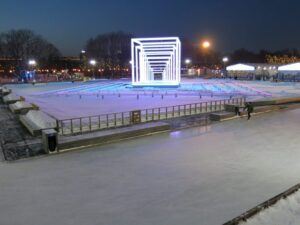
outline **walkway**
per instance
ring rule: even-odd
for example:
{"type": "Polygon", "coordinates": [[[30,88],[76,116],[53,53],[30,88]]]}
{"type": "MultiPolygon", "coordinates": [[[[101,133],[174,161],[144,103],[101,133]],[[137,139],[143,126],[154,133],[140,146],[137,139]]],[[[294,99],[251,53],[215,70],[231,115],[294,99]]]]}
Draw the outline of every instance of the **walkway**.
{"type": "Polygon", "coordinates": [[[52,156],[9,163],[0,163],[0,224],[11,225],[51,225],[55,224],[74,225],[184,225],[217,225],[225,222],[294,185],[300,181],[300,140],[299,136],[300,126],[300,109],[275,112],[254,117],[248,121],[244,119],[232,120],[207,126],[160,134],[74,152],[64,153],[52,156]]]}

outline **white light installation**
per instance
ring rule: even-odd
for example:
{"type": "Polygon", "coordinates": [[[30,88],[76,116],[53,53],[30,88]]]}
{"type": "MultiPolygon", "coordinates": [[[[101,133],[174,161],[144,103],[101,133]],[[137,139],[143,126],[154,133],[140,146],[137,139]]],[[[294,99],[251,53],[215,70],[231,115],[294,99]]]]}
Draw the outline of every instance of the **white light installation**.
{"type": "Polygon", "coordinates": [[[132,60],[131,58],[132,74],[132,86],[178,86],[180,82],[181,54],[181,45],[180,41],[178,37],[164,37],[162,38],[133,38],[131,41],[131,52],[132,60]]]}
{"type": "Polygon", "coordinates": [[[290,64],[278,67],[278,71],[300,71],[300,63],[294,63],[290,64]]]}
{"type": "Polygon", "coordinates": [[[254,71],[255,69],[255,67],[253,66],[251,66],[243,64],[235,64],[237,65],[233,65],[226,67],[227,72],[228,71],[254,71]]]}

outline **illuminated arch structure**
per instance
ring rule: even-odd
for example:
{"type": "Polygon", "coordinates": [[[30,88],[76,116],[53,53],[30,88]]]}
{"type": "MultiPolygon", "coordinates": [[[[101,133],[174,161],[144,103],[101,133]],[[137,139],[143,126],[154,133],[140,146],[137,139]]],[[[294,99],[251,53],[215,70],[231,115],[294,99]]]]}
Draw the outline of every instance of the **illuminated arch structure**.
{"type": "Polygon", "coordinates": [[[131,41],[131,50],[132,58],[131,62],[132,66],[132,86],[179,86],[180,82],[181,54],[181,45],[180,41],[178,37],[165,37],[163,38],[133,38],[131,41]]]}

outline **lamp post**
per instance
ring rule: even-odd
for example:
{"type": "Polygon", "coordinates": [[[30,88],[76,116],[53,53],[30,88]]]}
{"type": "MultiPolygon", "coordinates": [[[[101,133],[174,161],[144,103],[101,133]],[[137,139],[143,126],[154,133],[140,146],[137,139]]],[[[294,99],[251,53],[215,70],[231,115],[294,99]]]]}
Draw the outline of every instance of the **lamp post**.
{"type": "MultiPolygon", "coordinates": [[[[206,67],[208,64],[208,56],[207,52],[208,54],[208,50],[211,46],[211,43],[207,40],[206,40],[201,43],[201,47],[203,50],[204,66],[206,67]]],[[[205,67],[204,73],[205,75],[207,71],[205,67]]]]}
{"type": "Polygon", "coordinates": [[[227,57],[223,57],[222,61],[223,63],[224,71],[224,75],[226,79],[227,77],[226,64],[229,60],[229,58],[227,57]]]}
{"type": "Polygon", "coordinates": [[[188,67],[191,62],[191,60],[190,59],[186,59],[185,61],[187,74],[188,74],[188,67]]]}
{"type": "Polygon", "coordinates": [[[210,48],[211,44],[209,41],[204,41],[202,42],[202,46],[205,50],[206,49],[210,48]]]}
{"type": "Polygon", "coordinates": [[[96,60],[93,59],[89,61],[89,63],[92,67],[93,73],[93,77],[95,80],[95,75],[94,72],[96,63],[97,64],[96,60]]]}
{"type": "MultiPolygon", "coordinates": [[[[33,78],[35,79],[34,74],[35,76],[34,72],[34,68],[37,64],[36,60],[32,59],[31,58],[28,62],[29,69],[32,69],[33,78]]],[[[34,79],[33,81],[33,85],[35,83],[34,79]]],[[[27,76],[26,79],[28,79],[27,76]]]]}

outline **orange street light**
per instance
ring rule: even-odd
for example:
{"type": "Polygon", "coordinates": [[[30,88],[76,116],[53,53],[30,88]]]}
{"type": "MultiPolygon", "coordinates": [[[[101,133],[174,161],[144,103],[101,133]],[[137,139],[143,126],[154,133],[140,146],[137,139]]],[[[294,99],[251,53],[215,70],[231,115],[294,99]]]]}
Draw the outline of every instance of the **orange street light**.
{"type": "Polygon", "coordinates": [[[211,45],[209,41],[205,41],[202,43],[202,47],[205,49],[209,48],[211,45]]]}

